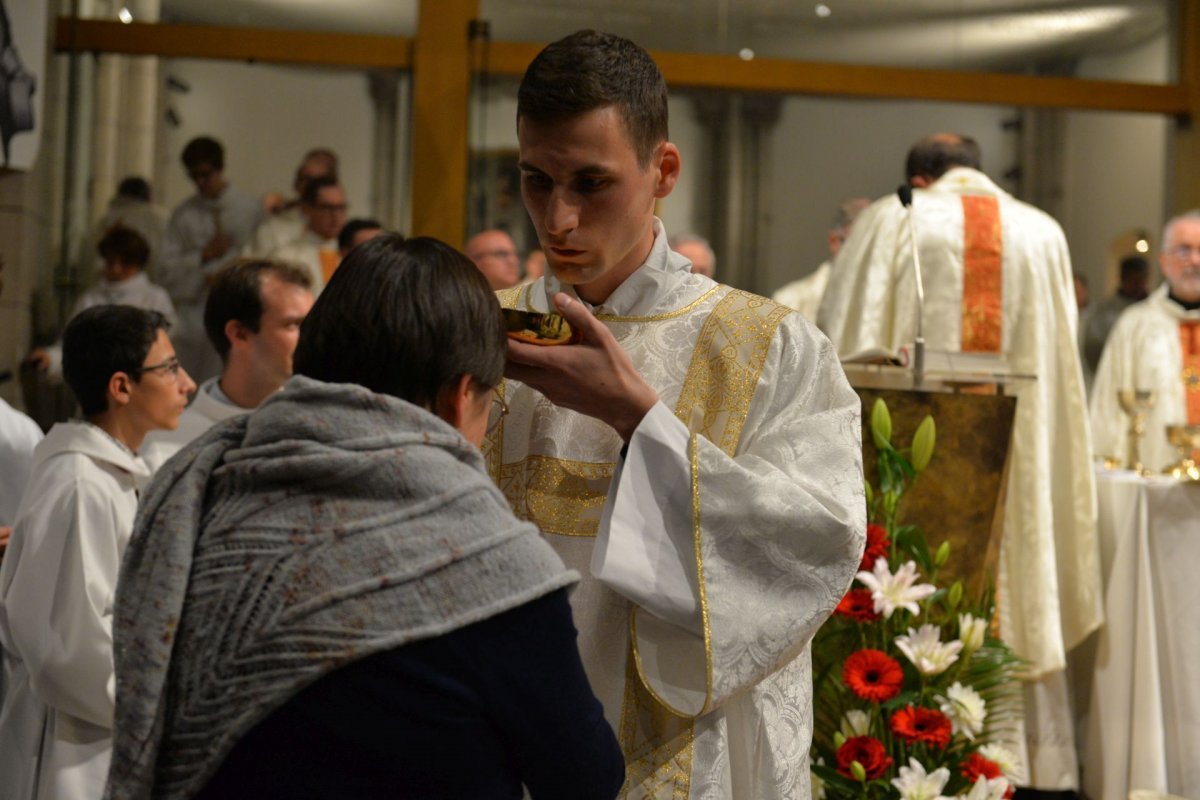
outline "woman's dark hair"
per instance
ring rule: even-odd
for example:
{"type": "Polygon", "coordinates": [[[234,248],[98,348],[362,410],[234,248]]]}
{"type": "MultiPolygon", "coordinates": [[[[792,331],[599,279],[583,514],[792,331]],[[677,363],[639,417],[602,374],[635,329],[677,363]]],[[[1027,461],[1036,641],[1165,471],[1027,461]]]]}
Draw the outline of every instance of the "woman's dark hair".
{"type": "Polygon", "coordinates": [[[105,411],[108,406],[108,383],[116,372],[125,372],[136,382],[140,380],[145,359],[158,337],[158,331],[168,329],[170,325],[161,313],[124,305],[100,305],[85,309],[70,320],[62,336],[64,378],[79,402],[84,416],[89,417],[105,411]]]}
{"type": "Polygon", "coordinates": [[[498,302],[481,273],[467,257],[439,240],[427,237],[405,238],[397,234],[383,234],[355,248],[341,263],[303,323],[294,358],[294,373],[327,382],[358,384],[379,393],[391,395],[424,407],[432,407],[439,391],[468,374],[483,388],[492,388],[501,380],[506,350],[506,338],[498,302]]]}

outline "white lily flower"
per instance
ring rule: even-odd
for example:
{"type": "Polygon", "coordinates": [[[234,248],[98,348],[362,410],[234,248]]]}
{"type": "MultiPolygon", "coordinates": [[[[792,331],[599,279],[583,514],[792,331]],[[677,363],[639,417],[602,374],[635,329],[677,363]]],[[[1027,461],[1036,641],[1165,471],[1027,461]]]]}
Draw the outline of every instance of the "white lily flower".
{"type": "Polygon", "coordinates": [[[940,639],[940,630],[936,625],[925,624],[916,630],[909,628],[908,634],[896,637],[895,644],[914,665],[922,675],[936,675],[943,672],[956,661],[963,645],[961,641],[942,643],[940,639]]]}
{"type": "Polygon", "coordinates": [[[872,590],[875,613],[881,613],[886,618],[890,618],[897,608],[905,608],[915,615],[920,611],[918,603],[936,592],[936,587],[928,583],[914,584],[917,579],[916,563],[910,560],[900,567],[893,576],[886,558],[878,558],[875,563],[872,571],[859,571],[855,578],[872,590]]]}
{"type": "Polygon", "coordinates": [[[1004,777],[989,779],[982,775],[977,778],[975,783],[967,794],[958,796],[967,800],[1002,800],[1009,788],[1009,783],[1004,777]]]}
{"type": "Polygon", "coordinates": [[[982,697],[972,688],[956,681],[947,691],[946,696],[940,698],[940,710],[951,720],[953,732],[962,734],[972,741],[982,732],[986,715],[986,704],[982,697]]]}
{"type": "Polygon", "coordinates": [[[853,709],[847,711],[841,722],[840,730],[846,738],[850,738],[868,735],[870,726],[870,716],[867,711],[853,709]]]}
{"type": "Polygon", "coordinates": [[[1024,770],[1021,762],[1011,750],[999,744],[988,744],[980,747],[979,754],[996,764],[1000,769],[1005,777],[1011,781],[1020,784],[1024,781],[1024,770]]]}
{"type": "MultiPolygon", "coordinates": [[[[810,769],[811,795],[814,800],[826,800],[826,792],[825,783],[816,773],[810,769]]],[[[820,765],[824,765],[824,759],[820,757],[813,762],[810,754],[810,764],[815,763],[820,765]]]]}
{"type": "Polygon", "coordinates": [[[987,620],[976,618],[970,613],[959,613],[959,637],[968,653],[978,650],[983,644],[987,625],[987,620]]]}
{"type": "Polygon", "coordinates": [[[900,792],[901,800],[950,800],[940,795],[949,779],[950,773],[946,767],[941,767],[927,774],[924,766],[917,759],[909,757],[909,766],[900,766],[899,771],[899,777],[891,780],[891,784],[900,792]]]}

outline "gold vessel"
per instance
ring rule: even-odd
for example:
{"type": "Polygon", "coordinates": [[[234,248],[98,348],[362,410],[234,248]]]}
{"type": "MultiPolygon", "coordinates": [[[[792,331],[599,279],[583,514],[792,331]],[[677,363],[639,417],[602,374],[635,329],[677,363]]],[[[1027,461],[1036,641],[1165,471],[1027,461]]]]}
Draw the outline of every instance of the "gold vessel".
{"type": "Polygon", "coordinates": [[[1200,425],[1167,425],[1166,432],[1168,442],[1179,451],[1180,460],[1176,463],[1164,470],[1164,474],[1170,475],[1178,480],[1193,481],[1200,481],[1200,467],[1193,458],[1200,449],[1200,425]]]}
{"type": "Polygon", "coordinates": [[[1143,476],[1150,474],[1140,460],[1140,443],[1145,431],[1145,421],[1147,413],[1153,408],[1157,394],[1151,390],[1137,389],[1122,389],[1117,392],[1119,405],[1130,418],[1130,426],[1128,436],[1128,459],[1127,468],[1143,476]]]}

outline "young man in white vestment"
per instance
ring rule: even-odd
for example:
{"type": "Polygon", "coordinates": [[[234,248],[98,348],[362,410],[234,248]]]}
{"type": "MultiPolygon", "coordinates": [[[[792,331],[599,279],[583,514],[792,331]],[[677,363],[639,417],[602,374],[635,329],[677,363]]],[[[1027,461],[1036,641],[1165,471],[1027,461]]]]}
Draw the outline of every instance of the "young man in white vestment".
{"type": "MultiPolygon", "coordinates": [[[[912,208],[924,285],[924,335],[930,349],[998,354],[1014,373],[1037,376],[1035,381],[1012,382],[1005,390],[1017,397],[998,581],[1000,635],[1031,665],[1026,694],[1026,737],[1030,770],[1027,783],[1040,789],[1074,789],[1078,784],[1073,728],[1065,684],[1066,653],[1101,625],[1103,612],[1095,515],[1095,491],[1084,389],[1076,340],[1077,315],[1067,243],[1060,227],[1049,215],[1008,195],[980,171],[980,152],[974,140],[953,134],[938,134],[919,141],[909,153],[906,174],[913,191],[912,208]]],[[[818,315],[818,322],[843,357],[877,348],[893,352],[915,341],[917,306],[908,214],[895,194],[879,199],[860,215],[837,260],[818,315]]]]}
{"type": "Polygon", "coordinates": [[[1109,336],[1095,378],[1091,402],[1091,422],[1096,454],[1127,460],[1129,418],[1121,409],[1116,395],[1122,389],[1146,389],[1156,392],[1154,406],[1148,411],[1139,456],[1146,469],[1163,470],[1179,459],[1179,453],[1167,442],[1166,425],[1200,425],[1200,208],[1172,218],[1165,227],[1159,261],[1164,281],[1147,299],[1129,306],[1118,319],[1109,336]]]}
{"type": "Polygon", "coordinates": [[[156,278],[169,292],[181,320],[174,336],[181,360],[193,375],[202,380],[220,373],[220,361],[206,339],[202,317],[209,284],[218,271],[233,261],[250,241],[264,214],[258,199],[232,185],[225,177],[225,153],[221,142],[202,136],[190,140],[182,152],[181,161],[197,192],[173,210],[165,233],[156,278]]]}
{"type": "Polygon", "coordinates": [[[327,176],[310,179],[305,185],[300,207],[306,223],[297,238],[270,253],[271,260],[290,262],[303,267],[309,274],[314,295],[318,295],[341,261],[338,238],[347,217],[347,203],[344,189],[336,178],[327,176]]]}
{"type": "Polygon", "coordinates": [[[153,471],[174,454],[217,422],[254,410],[291,377],[293,356],[299,337],[300,326],[314,303],[309,273],[290,264],[263,259],[248,258],[236,261],[217,275],[206,301],[204,320],[209,339],[224,363],[221,375],[202,382],[176,429],[152,432],[147,438],[141,454],[153,471]]]}
{"type": "Polygon", "coordinates": [[[64,333],[64,374],[81,407],[85,419],[57,424],[35,449],[35,465],[0,572],[0,640],[8,685],[0,715],[0,800],[92,800],[101,796],[109,765],[115,695],[111,628],[114,595],[121,559],[133,527],[139,492],[151,473],[137,451],[148,431],[175,426],[195,385],[181,367],[166,332],[163,315],[119,304],[89,308],[72,319],[64,333]]]}
{"type": "Polygon", "coordinates": [[[830,257],[812,273],[782,286],[771,296],[774,301],[794,309],[800,313],[807,319],[814,322],[822,299],[827,286],[832,265],[851,230],[855,220],[862,211],[871,204],[869,199],[860,197],[848,199],[840,203],[832,226],[827,236],[830,257]]]}
{"type": "Polygon", "coordinates": [[[587,674],[621,742],[628,769],[622,797],[806,799],[810,793],[808,753],[812,732],[810,639],[850,585],[865,541],[865,509],[860,442],[860,407],[827,340],[798,314],[690,271],[686,259],[672,252],[653,206],[672,191],[680,173],[680,151],[668,141],[666,84],[650,56],[634,43],[612,35],[583,30],[546,47],[528,68],[519,91],[517,120],[522,196],[550,265],[543,279],[498,293],[503,305],[542,310],[555,307],[580,331],[582,342],[553,348],[510,341],[504,396],[511,410],[485,446],[490,469],[518,515],[535,522],[567,563],[585,576],[571,599],[587,674]]]}

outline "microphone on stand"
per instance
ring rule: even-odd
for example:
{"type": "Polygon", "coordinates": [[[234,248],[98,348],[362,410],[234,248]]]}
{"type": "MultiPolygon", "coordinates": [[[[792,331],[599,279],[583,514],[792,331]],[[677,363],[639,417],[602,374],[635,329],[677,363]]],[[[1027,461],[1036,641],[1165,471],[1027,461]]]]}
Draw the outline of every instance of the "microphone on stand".
{"type": "Polygon", "coordinates": [[[922,273],[920,265],[912,203],[913,199],[912,186],[903,183],[896,191],[900,201],[907,211],[909,224],[910,244],[912,255],[917,298],[917,309],[916,332],[913,354],[913,378],[914,388],[920,386],[923,381],[925,365],[925,343],[923,332],[924,295],[922,273]]]}

